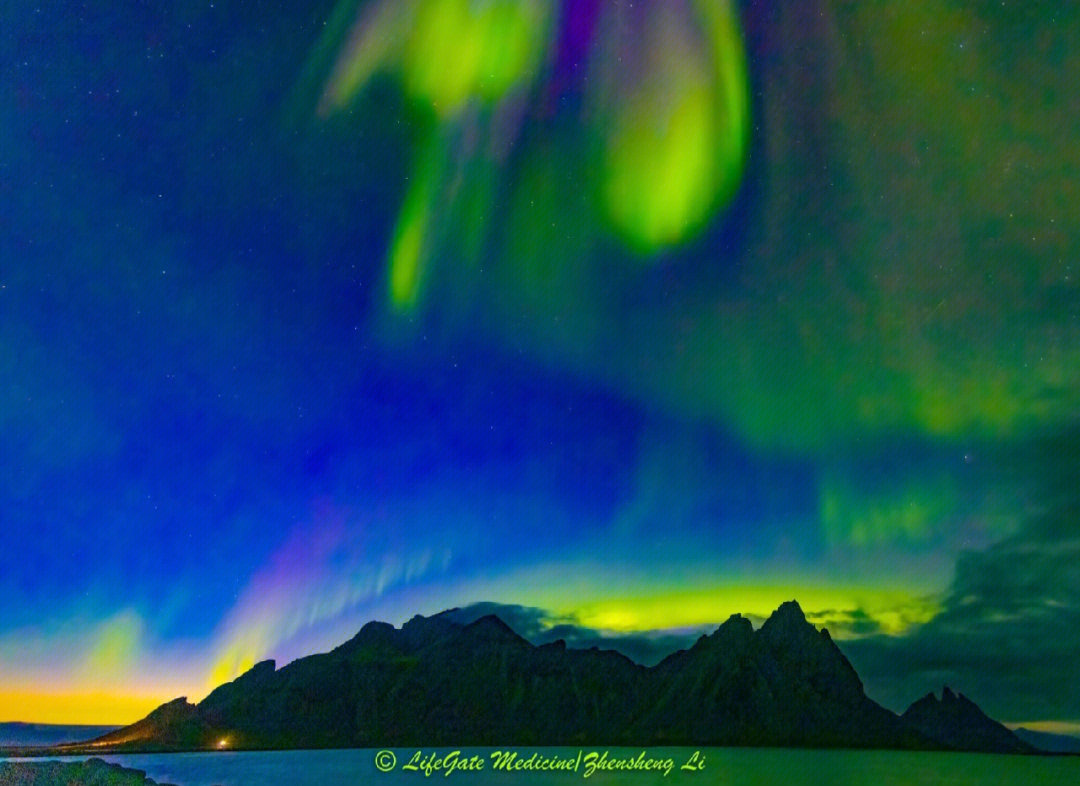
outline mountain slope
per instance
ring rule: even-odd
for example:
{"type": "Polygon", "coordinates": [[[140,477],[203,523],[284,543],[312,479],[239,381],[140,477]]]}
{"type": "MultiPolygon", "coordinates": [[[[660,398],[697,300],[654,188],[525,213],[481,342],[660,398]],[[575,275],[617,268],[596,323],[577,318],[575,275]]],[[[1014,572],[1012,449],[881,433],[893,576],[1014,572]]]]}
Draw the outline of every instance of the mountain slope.
{"type": "Polygon", "coordinates": [[[94,749],[129,750],[229,747],[260,748],[475,745],[674,744],[833,747],[944,748],[1019,752],[1026,746],[963,698],[963,706],[931,707],[924,698],[901,718],[867,698],[857,674],[826,631],[813,628],[794,601],[783,604],[758,631],[737,614],[688,650],[677,652],[648,669],[613,651],[568,649],[561,640],[537,648],[493,615],[463,626],[447,612],[427,618],[417,616],[398,629],[384,623],[369,622],[351,639],[330,652],[302,658],[278,670],[270,660],[216,689],[196,706],[176,699],[138,723],[100,739],[94,749]]]}
{"type": "Polygon", "coordinates": [[[1042,752],[1080,754],[1080,738],[1071,735],[1059,734],[1037,731],[1023,727],[1019,727],[1013,730],[1014,734],[1037,750],[1042,752]]]}
{"type": "Polygon", "coordinates": [[[784,603],[756,633],[747,619],[735,614],[712,635],[701,639],[690,650],[674,654],[657,666],[651,676],[655,686],[650,706],[638,728],[643,734],[654,728],[674,744],[781,745],[820,747],[926,747],[926,740],[903,726],[895,715],[867,698],[856,672],[825,631],[818,631],[806,621],[797,602],[784,603]]]}
{"type": "Polygon", "coordinates": [[[981,709],[962,694],[956,695],[945,685],[940,701],[932,692],[912,704],[900,717],[904,722],[926,736],[939,742],[948,747],[963,750],[990,750],[1002,752],[1027,753],[1035,751],[1033,747],[1022,740],[1004,726],[986,716],[981,709]]]}

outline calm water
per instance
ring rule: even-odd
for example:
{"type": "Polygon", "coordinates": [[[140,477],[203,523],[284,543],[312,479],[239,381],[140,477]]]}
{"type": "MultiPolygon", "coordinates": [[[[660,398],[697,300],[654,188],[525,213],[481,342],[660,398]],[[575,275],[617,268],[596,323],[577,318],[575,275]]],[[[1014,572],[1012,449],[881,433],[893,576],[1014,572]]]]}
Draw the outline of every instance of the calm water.
{"type": "Polygon", "coordinates": [[[0,746],[45,746],[87,740],[105,734],[119,727],[116,726],[65,725],[24,723],[0,723],[0,746]]]}
{"type": "MultiPolygon", "coordinates": [[[[752,749],[703,749],[695,760],[693,748],[647,748],[645,757],[655,769],[629,771],[589,770],[589,763],[599,761],[606,750],[609,761],[639,760],[642,749],[616,748],[582,748],[580,764],[576,748],[511,748],[519,760],[528,760],[534,752],[550,761],[576,765],[576,771],[493,770],[493,749],[463,749],[457,762],[474,755],[485,763],[480,771],[432,769],[430,777],[421,769],[405,769],[412,759],[417,767],[425,761],[413,759],[417,749],[393,749],[393,768],[385,772],[376,769],[377,750],[194,753],[106,756],[107,760],[145,771],[154,780],[185,786],[261,786],[283,784],[294,786],[337,786],[347,784],[396,784],[446,778],[462,784],[560,783],[647,784],[673,783],[728,784],[735,786],[812,786],[910,786],[914,784],[947,784],[951,786],[1027,786],[1031,784],[1080,784],[1080,757],[1021,757],[973,754],[752,749]],[[687,763],[695,769],[682,770],[687,763]]],[[[453,749],[425,750],[443,757],[453,749]]],[[[385,753],[379,762],[386,768],[392,761],[385,753]]]]}

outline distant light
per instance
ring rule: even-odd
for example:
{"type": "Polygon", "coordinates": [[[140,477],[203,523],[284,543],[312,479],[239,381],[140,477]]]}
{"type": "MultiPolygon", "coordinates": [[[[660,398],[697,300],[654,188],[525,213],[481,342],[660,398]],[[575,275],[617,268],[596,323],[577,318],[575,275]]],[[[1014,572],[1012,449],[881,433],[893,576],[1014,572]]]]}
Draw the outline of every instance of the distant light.
{"type": "Polygon", "coordinates": [[[223,749],[228,747],[228,738],[223,738],[218,741],[217,745],[218,749],[223,749]]]}

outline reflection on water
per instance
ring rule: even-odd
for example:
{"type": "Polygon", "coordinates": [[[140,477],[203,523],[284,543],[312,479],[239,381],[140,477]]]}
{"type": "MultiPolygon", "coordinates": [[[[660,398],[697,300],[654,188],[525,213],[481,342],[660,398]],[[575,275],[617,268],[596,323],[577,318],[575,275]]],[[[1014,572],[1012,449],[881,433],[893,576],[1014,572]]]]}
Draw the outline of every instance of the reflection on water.
{"type": "Polygon", "coordinates": [[[356,750],[198,753],[107,756],[106,760],[144,771],[154,780],[179,786],[265,786],[270,783],[303,786],[331,786],[373,783],[390,785],[439,777],[479,785],[522,782],[548,784],[581,781],[606,784],[719,783],[735,786],[801,786],[910,786],[920,784],[964,786],[1080,783],[1080,757],[1030,757],[997,755],[882,751],[836,751],[769,749],[605,748],[513,748],[511,757],[500,756],[491,748],[468,748],[456,753],[451,749],[397,749],[392,751],[356,750]]]}

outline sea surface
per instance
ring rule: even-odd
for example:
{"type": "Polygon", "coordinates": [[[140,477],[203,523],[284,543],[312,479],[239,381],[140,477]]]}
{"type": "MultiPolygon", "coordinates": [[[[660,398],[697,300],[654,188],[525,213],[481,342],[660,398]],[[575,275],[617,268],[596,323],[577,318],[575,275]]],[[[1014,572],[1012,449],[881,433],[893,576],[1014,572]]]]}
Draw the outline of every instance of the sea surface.
{"type": "Polygon", "coordinates": [[[95,738],[114,730],[119,726],[62,725],[10,722],[0,723],[0,746],[46,746],[64,743],[82,741],[95,738]]]}
{"type": "Polygon", "coordinates": [[[955,786],[1026,786],[1046,784],[1080,785],[1080,757],[1034,757],[978,754],[877,751],[837,751],[776,749],[596,748],[467,748],[454,755],[454,749],[415,749],[252,752],[223,752],[111,755],[100,758],[146,772],[155,781],[183,786],[355,786],[359,784],[401,784],[440,780],[479,786],[520,783],[567,784],[577,782],[611,784],[729,784],[733,786],[905,786],[928,784],[955,786]],[[505,769],[495,768],[497,749],[514,753],[513,762],[504,761],[505,769]],[[571,770],[542,771],[535,768],[543,764],[573,766],[571,770]],[[484,762],[478,770],[461,769],[460,762],[484,762]],[[588,768],[589,762],[608,765],[633,769],[588,768]]]}

